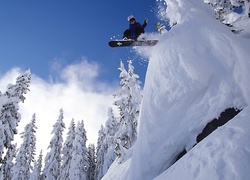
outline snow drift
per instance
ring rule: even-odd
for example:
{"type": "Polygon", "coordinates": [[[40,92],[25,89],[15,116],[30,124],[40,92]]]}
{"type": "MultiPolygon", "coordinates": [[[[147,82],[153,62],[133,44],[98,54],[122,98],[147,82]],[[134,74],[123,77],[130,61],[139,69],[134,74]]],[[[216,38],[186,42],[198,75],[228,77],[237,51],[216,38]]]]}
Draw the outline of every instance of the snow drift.
{"type": "Polygon", "coordinates": [[[145,83],[143,100],[140,117],[138,139],[132,150],[132,156],[121,165],[115,161],[103,179],[123,179],[138,180],[165,179],[245,179],[249,178],[250,162],[249,154],[250,150],[250,128],[250,123],[249,119],[250,113],[249,105],[250,101],[250,62],[249,58],[250,52],[249,39],[233,34],[229,28],[216,20],[210,7],[201,1],[191,0],[165,0],[168,5],[167,13],[171,24],[176,24],[170,31],[163,34],[159,37],[159,42],[154,48],[137,48],[138,53],[150,57],[145,83]],[[228,123],[214,132],[194,147],[197,137],[208,123],[219,116],[224,111],[229,108],[244,109],[228,123]],[[182,151],[188,151],[180,160],[175,162],[182,151]]]}

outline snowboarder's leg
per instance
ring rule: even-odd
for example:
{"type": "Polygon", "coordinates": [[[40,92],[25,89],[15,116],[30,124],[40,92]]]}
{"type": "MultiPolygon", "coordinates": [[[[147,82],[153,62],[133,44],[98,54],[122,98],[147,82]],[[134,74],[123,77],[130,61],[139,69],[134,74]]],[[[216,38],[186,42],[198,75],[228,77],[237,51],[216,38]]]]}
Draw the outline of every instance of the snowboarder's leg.
{"type": "Polygon", "coordinates": [[[136,39],[135,37],[136,41],[137,39],[141,34],[145,32],[143,28],[141,27],[137,27],[135,30],[136,39]]]}
{"type": "Polygon", "coordinates": [[[130,39],[130,29],[129,31],[128,29],[124,31],[123,36],[123,40],[125,38],[130,39]]]}

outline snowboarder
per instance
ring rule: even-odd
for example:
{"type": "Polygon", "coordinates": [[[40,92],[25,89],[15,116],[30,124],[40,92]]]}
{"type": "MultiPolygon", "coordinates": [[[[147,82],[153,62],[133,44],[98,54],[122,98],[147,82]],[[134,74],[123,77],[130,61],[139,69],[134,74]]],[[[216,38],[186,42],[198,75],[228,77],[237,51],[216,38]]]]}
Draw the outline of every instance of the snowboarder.
{"type": "Polygon", "coordinates": [[[147,25],[147,21],[148,21],[146,17],[144,20],[144,22],[142,26],[139,22],[136,22],[135,16],[131,15],[129,17],[128,15],[129,29],[125,30],[123,34],[123,38],[124,40],[131,39],[135,40],[136,41],[139,36],[143,33],[145,32],[144,29],[147,25]]]}

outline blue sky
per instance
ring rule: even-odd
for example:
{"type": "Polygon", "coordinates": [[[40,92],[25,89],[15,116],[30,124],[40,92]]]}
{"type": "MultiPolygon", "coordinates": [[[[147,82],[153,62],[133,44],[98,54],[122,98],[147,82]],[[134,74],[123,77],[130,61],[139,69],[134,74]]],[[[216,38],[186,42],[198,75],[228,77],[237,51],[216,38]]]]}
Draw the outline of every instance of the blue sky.
{"type": "Polygon", "coordinates": [[[110,48],[107,43],[112,37],[121,38],[123,31],[128,27],[127,16],[132,14],[136,17],[137,21],[142,23],[146,16],[149,20],[146,32],[155,32],[154,24],[157,20],[155,13],[156,3],[154,0],[138,1],[131,0],[123,1],[107,0],[103,1],[65,0],[47,0],[39,1],[35,0],[18,1],[16,0],[10,1],[5,0],[0,2],[0,60],[1,64],[0,69],[0,74],[2,74],[12,67],[20,67],[24,70],[30,68],[32,73],[46,80],[52,77],[56,76],[55,67],[55,63],[60,69],[72,63],[78,63],[82,57],[86,58],[89,62],[98,63],[101,69],[99,76],[100,81],[112,82],[114,79],[118,79],[119,73],[117,69],[119,65],[119,60],[122,59],[125,64],[128,59],[134,60],[135,72],[141,76],[141,81],[144,81],[147,63],[131,51],[131,48],[110,48]]]}
{"type": "MultiPolygon", "coordinates": [[[[64,120],[67,128],[72,118],[77,122],[83,118],[89,142],[96,143],[98,134],[101,124],[105,124],[107,117],[108,107],[113,107],[114,99],[112,95],[119,89],[119,73],[117,70],[122,59],[127,69],[127,61],[131,59],[135,68],[135,73],[139,75],[143,83],[148,63],[133,52],[132,48],[110,48],[107,43],[112,37],[117,38],[122,38],[123,31],[128,27],[127,16],[133,14],[141,24],[146,16],[149,20],[146,32],[155,32],[154,23],[158,20],[154,12],[156,4],[155,0],[145,1],[135,1],[131,0],[121,1],[114,0],[96,1],[74,0],[28,0],[22,1],[14,0],[10,1],[4,0],[0,2],[0,91],[4,93],[6,88],[7,84],[15,82],[15,78],[29,68],[32,74],[32,79],[30,88],[30,92],[27,93],[25,103],[20,104],[20,111],[22,119],[19,125],[18,132],[23,132],[24,127],[31,119],[34,113],[36,113],[38,130],[37,135],[38,142],[37,146],[38,152],[42,148],[46,153],[53,125],[58,117],[60,108],[64,108],[64,120]]],[[[21,142],[17,138],[16,142],[21,142]]]]}

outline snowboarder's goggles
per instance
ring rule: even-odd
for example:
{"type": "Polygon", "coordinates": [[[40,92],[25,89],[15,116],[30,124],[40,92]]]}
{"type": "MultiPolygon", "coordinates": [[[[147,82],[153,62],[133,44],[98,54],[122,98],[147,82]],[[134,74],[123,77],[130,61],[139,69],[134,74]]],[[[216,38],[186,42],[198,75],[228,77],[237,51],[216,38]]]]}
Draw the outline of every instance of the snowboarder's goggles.
{"type": "Polygon", "coordinates": [[[135,21],[135,18],[132,18],[129,20],[130,22],[135,21]]]}

